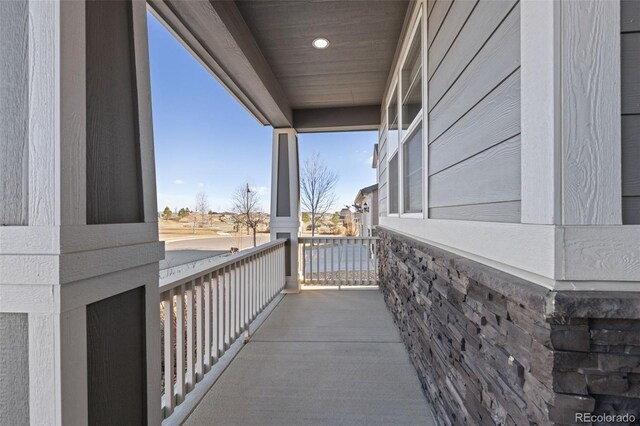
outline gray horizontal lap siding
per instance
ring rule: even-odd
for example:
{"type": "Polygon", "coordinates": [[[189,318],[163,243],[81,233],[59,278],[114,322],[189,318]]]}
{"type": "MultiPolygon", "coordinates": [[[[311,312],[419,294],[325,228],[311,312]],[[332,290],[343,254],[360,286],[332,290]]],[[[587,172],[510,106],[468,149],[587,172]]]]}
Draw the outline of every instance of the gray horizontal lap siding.
{"type": "Polygon", "coordinates": [[[436,0],[428,17],[429,35],[428,71],[429,86],[427,104],[429,111],[429,214],[431,218],[507,222],[520,222],[520,7],[517,1],[457,1],[436,0]]]}
{"type": "Polygon", "coordinates": [[[636,0],[622,0],[621,5],[621,42],[622,128],[622,209],[624,224],[640,224],[640,169],[638,165],[640,161],[640,2],[636,0]]]}

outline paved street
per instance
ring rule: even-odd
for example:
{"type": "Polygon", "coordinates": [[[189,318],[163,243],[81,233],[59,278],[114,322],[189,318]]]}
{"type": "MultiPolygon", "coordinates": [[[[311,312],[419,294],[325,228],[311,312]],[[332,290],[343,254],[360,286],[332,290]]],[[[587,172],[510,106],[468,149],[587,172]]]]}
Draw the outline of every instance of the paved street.
{"type": "MultiPolygon", "coordinates": [[[[225,236],[198,238],[181,240],[165,241],[165,248],[166,252],[164,260],[160,262],[160,270],[165,269],[200,260],[221,255],[229,252],[231,247],[237,247],[241,250],[253,247],[253,236],[225,236]]],[[[270,234],[257,234],[257,241],[258,245],[263,244],[270,241],[270,234]]]]}
{"type": "Polygon", "coordinates": [[[348,270],[363,271],[367,271],[367,261],[369,264],[369,270],[375,270],[375,262],[371,256],[367,247],[360,244],[349,244],[332,247],[331,245],[322,245],[311,248],[307,247],[305,251],[305,273],[319,273],[324,273],[326,265],[326,271],[344,271],[348,270]]]}
{"type": "MultiPolygon", "coordinates": [[[[160,264],[160,270],[228,253],[231,247],[237,247],[241,250],[253,247],[253,241],[252,236],[227,236],[207,237],[169,241],[165,241],[166,257],[160,264]]],[[[369,270],[374,270],[375,264],[372,258],[368,256],[367,247],[359,245],[344,245],[334,248],[333,259],[333,270],[337,271],[354,270],[367,270],[367,262],[369,262],[369,270]]],[[[306,252],[305,273],[311,273],[311,262],[313,262],[313,273],[325,272],[325,255],[327,271],[331,271],[331,247],[322,245],[319,247],[307,248],[306,252]]],[[[270,241],[270,234],[257,234],[257,245],[263,244],[270,241]]]]}

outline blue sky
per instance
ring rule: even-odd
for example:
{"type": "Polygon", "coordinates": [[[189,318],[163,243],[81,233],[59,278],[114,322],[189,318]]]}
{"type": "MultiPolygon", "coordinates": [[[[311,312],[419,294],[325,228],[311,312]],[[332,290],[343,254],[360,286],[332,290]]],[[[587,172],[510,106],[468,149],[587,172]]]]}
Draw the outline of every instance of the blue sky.
{"type": "MultiPolygon", "coordinates": [[[[150,61],[158,202],[159,211],[168,206],[172,209],[184,207],[194,208],[196,193],[203,191],[208,195],[210,208],[215,211],[231,210],[230,199],[234,189],[246,182],[260,191],[263,210],[268,211],[270,192],[272,128],[258,123],[152,15],[148,14],[150,61]]],[[[315,152],[319,152],[321,157],[339,176],[336,209],[353,202],[358,189],[375,183],[375,170],[371,168],[371,156],[377,136],[375,132],[301,134],[299,138],[300,165],[315,152]]]]}

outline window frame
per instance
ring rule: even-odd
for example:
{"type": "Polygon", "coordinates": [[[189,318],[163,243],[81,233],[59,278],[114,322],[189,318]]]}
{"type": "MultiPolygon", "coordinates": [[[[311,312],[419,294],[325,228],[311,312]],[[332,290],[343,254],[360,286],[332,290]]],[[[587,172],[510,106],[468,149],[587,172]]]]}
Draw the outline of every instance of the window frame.
{"type": "Polygon", "coordinates": [[[398,186],[399,200],[398,216],[404,218],[426,218],[427,203],[425,202],[427,195],[425,179],[427,162],[425,153],[428,149],[428,144],[424,144],[428,134],[427,129],[422,123],[429,123],[425,118],[426,83],[425,78],[426,59],[425,55],[427,51],[425,47],[426,38],[425,37],[426,24],[423,19],[423,9],[422,6],[414,18],[411,26],[412,30],[406,39],[400,56],[401,60],[395,73],[395,77],[394,81],[397,81],[398,104],[399,138],[398,149],[399,161],[398,166],[399,182],[398,186]],[[422,208],[420,212],[409,212],[405,211],[404,189],[404,160],[403,156],[405,143],[407,143],[416,130],[418,126],[422,126],[422,136],[421,199],[422,208]],[[404,82],[402,76],[403,70],[413,43],[417,40],[419,36],[421,60],[420,70],[422,82],[422,106],[412,121],[408,126],[406,130],[402,129],[404,119],[403,114],[402,91],[404,82]]]}
{"type": "Polygon", "coordinates": [[[376,182],[378,185],[379,190],[378,194],[378,202],[380,202],[380,194],[382,193],[382,188],[380,185],[381,170],[384,166],[385,179],[386,178],[385,184],[386,197],[384,201],[384,208],[381,203],[378,205],[383,208],[379,208],[378,213],[378,217],[384,216],[388,215],[389,183],[388,178],[388,156],[387,152],[388,136],[386,109],[382,115],[381,124],[378,134],[378,145],[379,149],[378,154],[378,163],[376,171],[376,182]]]}
{"type": "Polygon", "coordinates": [[[399,217],[401,210],[401,199],[399,195],[401,191],[400,164],[401,159],[398,150],[397,150],[388,161],[387,168],[388,177],[387,178],[387,215],[390,216],[399,217]],[[392,185],[391,184],[391,166],[393,160],[396,160],[396,182],[395,186],[396,194],[396,207],[395,211],[391,211],[391,197],[390,197],[392,185]]]}
{"type": "Polygon", "coordinates": [[[401,95],[398,76],[394,74],[393,82],[390,87],[392,88],[386,103],[385,113],[386,127],[386,140],[387,158],[386,156],[387,166],[386,170],[387,176],[387,198],[386,202],[387,206],[386,210],[387,216],[399,217],[401,213],[400,205],[401,195],[401,188],[400,167],[398,167],[398,183],[395,196],[398,200],[398,207],[396,212],[391,212],[391,200],[392,198],[390,180],[391,173],[390,166],[391,160],[398,155],[398,165],[399,165],[401,161],[399,157],[400,153],[401,131],[401,105],[399,104],[401,95]],[[397,114],[397,142],[396,146],[392,148],[390,142],[390,126],[392,123],[389,116],[389,109],[393,102],[396,102],[397,114]]]}
{"type": "Polygon", "coordinates": [[[402,169],[399,168],[400,176],[401,177],[400,184],[402,187],[402,194],[401,205],[402,217],[413,217],[422,218],[424,210],[424,155],[423,150],[425,149],[424,144],[424,136],[422,124],[422,119],[415,120],[407,130],[407,136],[401,145],[403,154],[402,161],[402,169]],[[421,147],[422,163],[420,171],[421,177],[421,211],[407,211],[406,206],[406,201],[404,197],[404,192],[407,185],[405,181],[406,176],[405,173],[405,161],[404,154],[406,147],[416,133],[417,132],[421,132],[421,147]]]}

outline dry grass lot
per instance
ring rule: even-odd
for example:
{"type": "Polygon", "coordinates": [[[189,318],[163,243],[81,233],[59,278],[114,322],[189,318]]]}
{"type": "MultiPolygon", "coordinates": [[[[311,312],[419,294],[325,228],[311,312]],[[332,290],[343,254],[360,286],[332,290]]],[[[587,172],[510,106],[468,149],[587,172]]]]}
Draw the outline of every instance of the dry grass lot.
{"type": "MultiPolygon", "coordinates": [[[[235,228],[235,220],[233,214],[229,213],[214,213],[203,217],[199,214],[192,213],[187,216],[180,218],[175,214],[169,219],[160,218],[158,222],[159,228],[159,238],[163,241],[168,241],[182,239],[194,239],[206,237],[222,237],[248,235],[245,227],[239,233],[235,228]]],[[[316,236],[351,236],[355,235],[354,230],[345,228],[341,223],[336,223],[328,216],[318,224],[316,231],[316,236]]],[[[265,222],[258,229],[258,234],[269,233],[268,222],[269,218],[266,215],[265,222]]],[[[301,235],[306,236],[311,236],[310,226],[309,222],[303,222],[302,231],[301,235]]]]}
{"type": "MultiPolygon", "coordinates": [[[[235,223],[232,214],[216,213],[217,214],[206,215],[203,219],[199,215],[191,214],[183,218],[174,217],[167,220],[163,219],[159,219],[158,223],[159,227],[159,236],[160,240],[167,241],[182,239],[223,236],[235,236],[239,234],[235,229],[235,223]]],[[[266,224],[259,227],[259,232],[268,232],[268,228],[266,224]]],[[[242,230],[242,234],[246,235],[246,228],[242,230]]]]}

